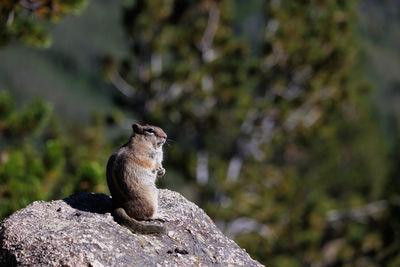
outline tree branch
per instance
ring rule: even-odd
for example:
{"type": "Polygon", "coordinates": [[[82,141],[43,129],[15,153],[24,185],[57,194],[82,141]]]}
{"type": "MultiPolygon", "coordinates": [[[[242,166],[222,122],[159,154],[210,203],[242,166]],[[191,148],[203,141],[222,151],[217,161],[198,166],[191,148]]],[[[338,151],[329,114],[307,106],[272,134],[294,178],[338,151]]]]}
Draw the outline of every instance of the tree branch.
{"type": "Polygon", "coordinates": [[[15,13],[14,9],[12,9],[9,14],[7,19],[6,26],[9,27],[11,26],[14,20],[15,14],[15,13]]]}
{"type": "Polygon", "coordinates": [[[382,212],[388,208],[389,204],[387,200],[381,200],[379,201],[373,202],[361,207],[342,210],[333,210],[328,212],[326,216],[328,224],[334,225],[339,222],[350,220],[357,221],[362,223],[366,222],[368,218],[372,217],[378,213],[382,212]]]}
{"type": "Polygon", "coordinates": [[[209,11],[209,17],[205,31],[202,39],[200,43],[200,47],[202,52],[203,58],[206,61],[210,61],[214,58],[214,54],[211,47],[212,47],[212,43],[218,27],[219,19],[219,13],[220,13],[216,3],[212,1],[210,10],[209,11]]]}
{"type": "Polygon", "coordinates": [[[21,0],[19,4],[26,9],[27,9],[32,12],[34,12],[40,8],[41,7],[45,5],[45,4],[37,2],[30,0],[21,0]]]}
{"type": "Polygon", "coordinates": [[[111,83],[123,94],[128,97],[133,97],[134,87],[132,86],[122,78],[120,74],[119,74],[116,70],[110,78],[111,83]]]}

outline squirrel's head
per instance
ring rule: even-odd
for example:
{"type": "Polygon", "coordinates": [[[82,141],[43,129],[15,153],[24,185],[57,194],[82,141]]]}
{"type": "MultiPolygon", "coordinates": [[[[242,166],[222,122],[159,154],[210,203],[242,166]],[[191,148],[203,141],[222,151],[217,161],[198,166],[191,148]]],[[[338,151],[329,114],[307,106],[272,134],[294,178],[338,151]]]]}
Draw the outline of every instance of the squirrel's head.
{"type": "Polygon", "coordinates": [[[160,128],[155,126],[147,125],[143,126],[137,123],[133,123],[132,126],[133,132],[133,136],[135,136],[139,137],[143,140],[150,142],[153,146],[155,148],[161,148],[165,142],[167,137],[166,133],[160,128]]]}

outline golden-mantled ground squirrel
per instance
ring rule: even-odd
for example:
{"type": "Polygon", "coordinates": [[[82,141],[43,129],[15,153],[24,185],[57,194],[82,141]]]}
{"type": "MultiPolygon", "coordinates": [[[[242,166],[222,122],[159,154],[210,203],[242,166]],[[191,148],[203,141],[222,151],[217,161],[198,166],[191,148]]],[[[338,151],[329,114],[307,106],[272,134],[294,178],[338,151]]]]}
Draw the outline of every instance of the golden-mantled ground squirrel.
{"type": "Polygon", "coordinates": [[[107,168],[107,183],[111,194],[113,203],[113,218],[120,224],[125,226],[133,232],[145,234],[160,234],[165,233],[165,228],[161,226],[142,223],[138,220],[158,219],[159,215],[157,212],[158,206],[158,190],[155,185],[156,177],[165,175],[165,170],[162,166],[163,154],[162,147],[166,140],[167,135],[161,128],[147,125],[143,126],[136,123],[132,125],[133,132],[128,142],[113,154],[108,161],[107,168]]]}

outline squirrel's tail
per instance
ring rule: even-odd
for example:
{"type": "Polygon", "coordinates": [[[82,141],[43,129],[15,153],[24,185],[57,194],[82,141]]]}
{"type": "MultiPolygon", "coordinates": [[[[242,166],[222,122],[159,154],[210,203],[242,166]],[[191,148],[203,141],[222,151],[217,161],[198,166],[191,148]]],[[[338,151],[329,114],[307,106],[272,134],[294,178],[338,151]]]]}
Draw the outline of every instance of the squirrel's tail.
{"type": "Polygon", "coordinates": [[[125,226],[126,227],[131,231],[135,233],[146,234],[156,234],[158,235],[167,233],[165,227],[156,225],[148,224],[143,223],[133,218],[129,217],[125,211],[122,207],[118,207],[120,208],[115,208],[113,211],[113,216],[116,221],[121,225],[125,226]]]}

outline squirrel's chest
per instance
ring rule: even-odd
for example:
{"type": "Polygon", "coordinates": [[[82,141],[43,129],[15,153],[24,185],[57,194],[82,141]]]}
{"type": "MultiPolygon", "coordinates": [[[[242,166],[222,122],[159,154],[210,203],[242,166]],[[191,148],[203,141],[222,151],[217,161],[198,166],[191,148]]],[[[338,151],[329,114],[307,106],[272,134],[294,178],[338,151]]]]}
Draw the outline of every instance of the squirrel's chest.
{"type": "Polygon", "coordinates": [[[124,164],[124,168],[123,173],[124,178],[128,183],[132,182],[149,183],[154,183],[156,176],[154,172],[153,171],[155,165],[152,161],[137,159],[133,160],[130,160],[124,164]]]}
{"type": "Polygon", "coordinates": [[[125,158],[124,163],[125,167],[131,169],[140,168],[152,170],[154,169],[156,162],[156,158],[155,160],[154,156],[150,156],[149,153],[142,153],[138,154],[130,155],[129,156],[125,158]]]}

